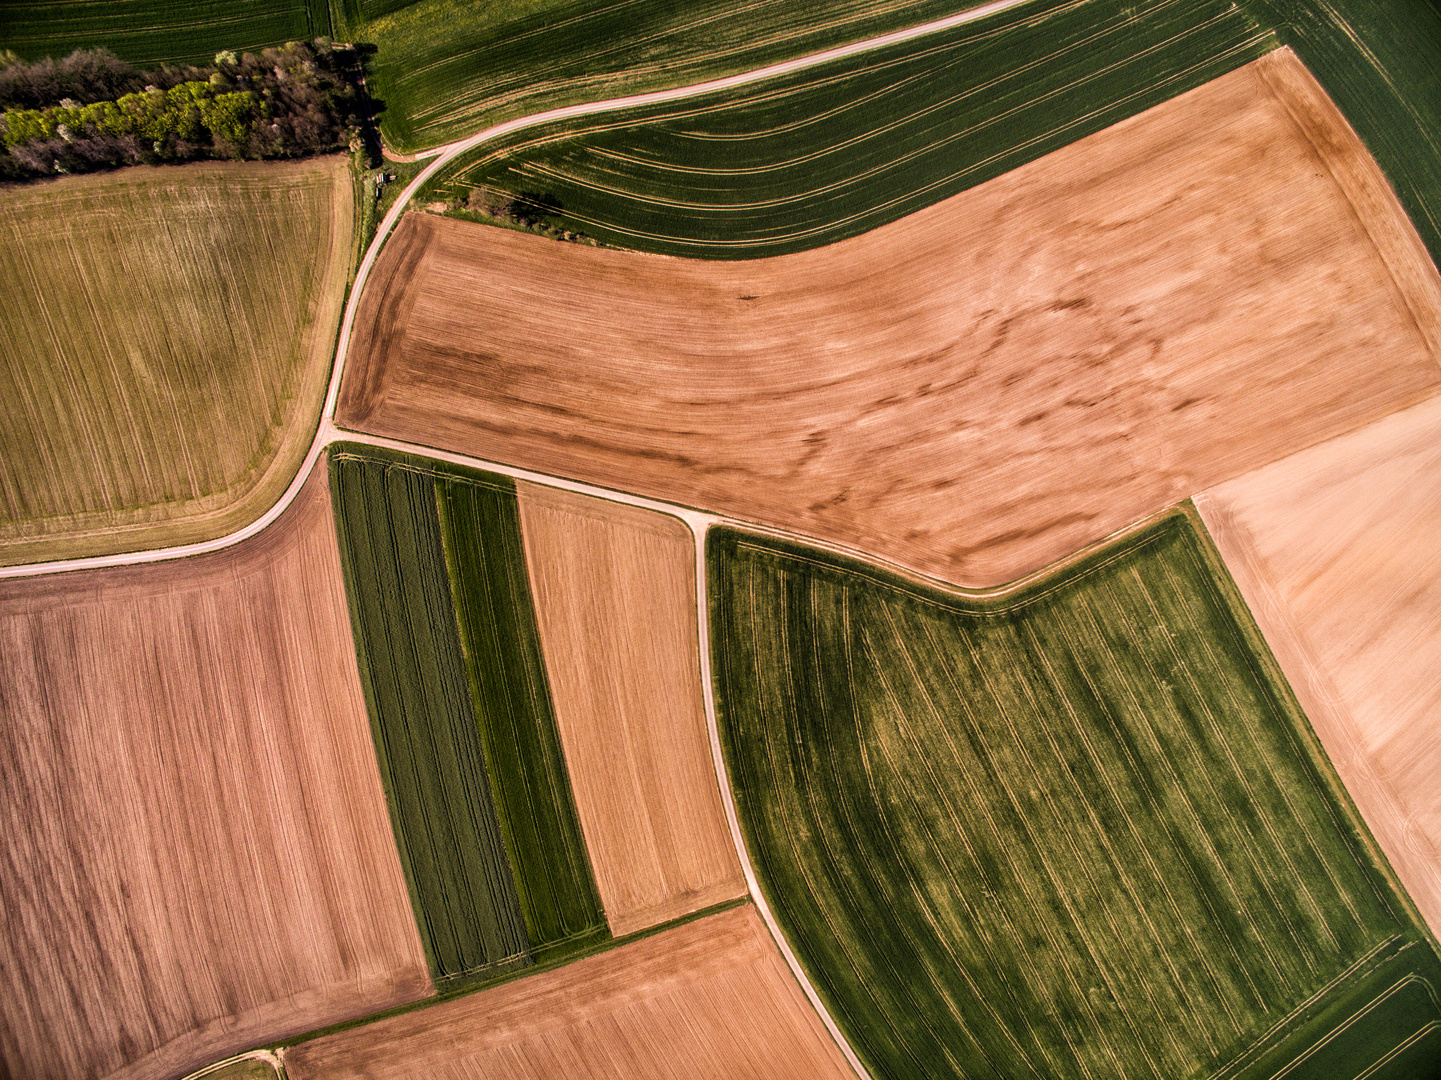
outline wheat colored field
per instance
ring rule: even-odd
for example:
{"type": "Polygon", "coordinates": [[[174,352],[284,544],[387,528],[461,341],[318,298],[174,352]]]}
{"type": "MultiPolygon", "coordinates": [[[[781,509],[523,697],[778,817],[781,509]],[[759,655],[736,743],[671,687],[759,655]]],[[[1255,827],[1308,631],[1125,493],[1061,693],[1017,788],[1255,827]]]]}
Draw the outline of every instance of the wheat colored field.
{"type": "Polygon", "coordinates": [[[386,247],[361,306],[337,416],[342,425],[676,501],[842,543],[963,585],[994,585],[1039,567],[1187,495],[1409,405],[1441,389],[1437,355],[1441,280],[1373,161],[1295,56],[1286,49],[913,216],[827,248],[748,263],[703,263],[596,249],[413,214],[386,247]]]}
{"type": "Polygon", "coordinates": [[[211,163],[58,179],[0,192],[0,343],[0,564],[138,550],[222,536],[256,518],[276,501],[294,476],[313,436],[325,389],[351,254],[353,198],[344,155],[291,163],[211,163]]]}
{"type": "Polygon", "coordinates": [[[695,551],[690,531],[680,522],[658,513],[520,482],[517,487],[526,556],[557,719],[586,842],[610,928],[618,937],[745,894],[746,887],[724,816],[708,740],[700,680],[696,616],[695,551]]]}
{"type": "Polygon", "coordinates": [[[752,906],[745,905],[677,927],[610,951],[485,991],[302,1044],[287,1052],[286,1071],[291,1080],[480,1080],[493,1077],[568,1080],[577,1078],[686,1077],[690,1080],[852,1080],[853,1075],[784,963],[752,906]]]}
{"type": "Polygon", "coordinates": [[[1441,400],[1435,400],[1216,488],[1197,499],[1197,506],[1316,731],[1371,830],[1434,933],[1441,933],[1441,696],[1441,400]]]}
{"type": "Polygon", "coordinates": [[[139,567],[0,581],[0,783],[6,826],[0,837],[0,893],[7,925],[0,948],[0,1074],[25,1078],[171,1077],[247,1047],[428,995],[431,985],[391,830],[358,676],[324,472],[319,470],[284,516],[256,538],[211,556],[139,567]]]}

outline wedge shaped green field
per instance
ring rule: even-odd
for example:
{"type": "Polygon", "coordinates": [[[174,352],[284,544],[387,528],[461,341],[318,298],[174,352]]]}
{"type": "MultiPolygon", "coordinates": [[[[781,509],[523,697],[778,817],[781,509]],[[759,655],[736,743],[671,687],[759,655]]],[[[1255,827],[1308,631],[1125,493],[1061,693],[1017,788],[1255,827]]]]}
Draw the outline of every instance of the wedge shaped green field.
{"type": "Polygon", "coordinates": [[[1176,96],[1285,44],[1290,44],[1336,101],[1381,164],[1433,254],[1441,254],[1441,69],[1426,59],[1441,50],[1441,13],[1432,5],[1396,0],[1321,3],[1298,0],[1175,0],[1139,5],[1118,0],[1057,0],[1021,6],[961,27],[735,91],[535,128],[459,159],[434,187],[441,196],[461,197],[482,184],[547,213],[552,223],[622,247],[699,258],[753,258],[822,246],[903,217],[1176,96]]]}
{"type": "Polygon", "coordinates": [[[750,854],[778,921],[843,1031],[876,1080],[918,1076],[1195,1078],[1409,1076],[1441,1037],[1441,967],[1427,933],[1363,827],[1212,548],[1191,513],[1177,511],[1062,569],[982,598],[925,586],[833,553],[724,528],[708,536],[713,656],[721,737],[750,854]]]}
{"type": "Polygon", "coordinates": [[[402,860],[436,981],[481,980],[603,942],[608,932],[582,840],[553,716],[526,575],[513,483],[501,477],[440,467],[423,459],[345,444],[330,450],[331,484],[361,676],[402,860]]]}

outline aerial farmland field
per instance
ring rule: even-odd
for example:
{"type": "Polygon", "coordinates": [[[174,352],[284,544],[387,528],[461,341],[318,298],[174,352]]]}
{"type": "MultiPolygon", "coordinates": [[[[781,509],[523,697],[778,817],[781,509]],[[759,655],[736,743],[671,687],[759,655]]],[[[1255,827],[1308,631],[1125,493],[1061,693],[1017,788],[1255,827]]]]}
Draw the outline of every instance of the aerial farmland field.
{"type": "Polygon", "coordinates": [[[624,1077],[690,1077],[702,1080],[813,1078],[817,1080],[850,1080],[850,1070],[785,967],[753,907],[746,905],[646,937],[601,955],[461,999],[300,1044],[286,1052],[286,1069],[291,1080],[434,1080],[444,1077],[482,1078],[607,1076],[624,1077]]]}
{"type": "Polygon", "coordinates": [[[0,895],[6,915],[0,953],[0,1060],[9,1077],[72,1079],[111,1076],[174,1076],[253,1045],[426,996],[433,992],[391,833],[356,668],[325,479],[317,475],[272,529],[223,553],[175,562],[0,582],[0,800],[8,822],[0,841],[0,895]]]}
{"type": "Polygon", "coordinates": [[[1400,1077],[1441,1052],[1441,966],[1425,927],[1385,867],[1194,516],[1177,511],[1061,569],[981,598],[925,586],[819,549],[725,528],[708,538],[717,706],[733,786],[759,878],[780,923],[871,1076],[1356,1076],[1386,1060],[1400,1077]]]}
{"type": "Polygon", "coordinates": [[[746,887],[724,816],[707,739],[698,654],[694,540],[685,524],[650,511],[531,484],[517,488],[526,556],[562,740],[575,784],[578,806],[611,931],[620,936],[745,894],[746,887]]]}
{"type": "Polygon", "coordinates": [[[1384,851],[1434,932],[1441,932],[1441,731],[1435,722],[1441,701],[1441,402],[1436,399],[1222,485],[1197,498],[1198,508],[1328,753],[1384,851]]]}
{"type": "Polygon", "coordinates": [[[160,0],[50,0],[44,3],[6,1],[0,5],[0,48],[11,49],[26,58],[61,57],[75,49],[102,47],[137,65],[209,62],[218,51],[254,49],[332,33],[327,0],[188,0],[184,5],[160,0]]]}
{"type": "Polygon", "coordinates": [[[1441,63],[1439,0],[313,0],[0,2],[0,853],[0,1080],[691,1080],[1441,1080],[1441,63]],[[156,69],[143,75],[103,57],[27,61],[97,44],[156,69]]]}
{"type": "Polygon", "coordinates": [[[343,159],[331,158],[289,163],[208,163],[58,179],[0,191],[0,278],[7,286],[0,309],[0,507],[0,565],[158,547],[224,535],[262,515],[290,484],[312,440],[326,385],[351,254],[353,198],[343,159]]]}
{"type": "Polygon", "coordinates": [[[485,978],[604,939],[606,929],[575,811],[557,734],[525,576],[513,486],[503,478],[435,468],[422,460],[352,447],[331,450],[330,470],[361,671],[402,856],[436,981],[485,978]]]}
{"type": "Polygon", "coordinates": [[[1035,569],[1193,492],[1441,391],[1441,281],[1374,165],[1292,54],[1284,50],[906,219],[815,251],[739,263],[666,259],[566,244],[435,216],[409,215],[385,249],[360,305],[337,412],[339,425],[615,487],[835,541],[959,583],[991,586],[1035,569]]]}
{"type": "Polygon", "coordinates": [[[381,126],[387,145],[405,153],[440,144],[505,119],[560,105],[620,96],[741,71],[945,16],[978,3],[947,4],[941,0],[834,0],[824,5],[795,0],[693,0],[681,6],[656,0],[553,0],[478,4],[446,1],[342,0],[339,5],[355,39],[376,43],[372,82],[376,96],[387,103],[381,126]]]}

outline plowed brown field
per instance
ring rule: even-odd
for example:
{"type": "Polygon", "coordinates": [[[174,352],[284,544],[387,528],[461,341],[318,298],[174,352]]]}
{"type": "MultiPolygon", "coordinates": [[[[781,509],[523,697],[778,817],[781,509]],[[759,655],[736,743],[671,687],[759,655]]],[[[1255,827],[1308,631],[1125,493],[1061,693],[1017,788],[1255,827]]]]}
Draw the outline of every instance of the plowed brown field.
{"type": "Polygon", "coordinates": [[[1433,931],[1441,935],[1441,692],[1441,400],[1432,401],[1213,489],[1196,501],[1204,519],[1330,757],[1386,855],[1433,931]]]}
{"type": "Polygon", "coordinates": [[[411,214],[385,249],[360,308],[338,413],[342,425],[693,505],[849,545],[961,584],[994,585],[1041,566],[1189,494],[1419,401],[1441,389],[1437,358],[1441,281],[1373,160],[1293,54],[1286,49],[913,216],[828,248],[747,263],[692,262],[576,246],[462,222],[411,214]]]}
{"type": "Polygon", "coordinates": [[[734,1080],[851,1078],[852,1074],[785,965],[752,906],[746,905],[678,927],[605,953],[489,990],[298,1045],[286,1055],[286,1068],[291,1080],[517,1078],[544,1080],[670,1078],[734,1080]]]}
{"type": "Polygon", "coordinates": [[[688,528],[674,519],[650,511],[520,482],[517,487],[527,562],[556,713],[583,830],[612,933],[626,934],[744,894],[747,889],[723,812],[709,746],[701,687],[697,637],[694,542],[688,528]]]}
{"type": "Polygon", "coordinates": [[[0,582],[0,906],[5,914],[0,961],[0,1074],[25,1078],[170,1077],[251,1045],[424,996],[432,989],[391,830],[356,667],[324,470],[320,468],[282,518],[252,540],[214,555],[144,566],[0,582]]]}

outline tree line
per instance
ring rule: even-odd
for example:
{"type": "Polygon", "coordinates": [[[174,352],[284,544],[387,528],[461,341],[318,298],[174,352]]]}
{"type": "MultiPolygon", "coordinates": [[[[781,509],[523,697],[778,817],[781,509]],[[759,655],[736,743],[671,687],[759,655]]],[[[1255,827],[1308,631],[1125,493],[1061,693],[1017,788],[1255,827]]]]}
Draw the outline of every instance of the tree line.
{"type": "Polygon", "coordinates": [[[298,157],[359,145],[372,113],[363,86],[361,50],[320,38],[308,43],[294,42],[253,53],[220,52],[210,66],[170,66],[141,71],[103,49],[79,50],[60,60],[22,61],[12,53],[0,54],[0,179],[11,180],[124,166],[216,158],[247,159],[298,157]]]}

